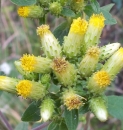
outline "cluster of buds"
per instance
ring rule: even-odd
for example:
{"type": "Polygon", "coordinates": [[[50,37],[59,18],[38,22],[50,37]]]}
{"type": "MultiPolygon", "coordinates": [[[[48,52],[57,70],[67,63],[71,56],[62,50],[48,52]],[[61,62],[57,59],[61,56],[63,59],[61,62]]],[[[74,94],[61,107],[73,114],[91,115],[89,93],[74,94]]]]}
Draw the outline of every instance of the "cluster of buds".
{"type": "Polygon", "coordinates": [[[62,12],[66,7],[72,10],[76,13],[77,11],[77,13],[82,11],[85,5],[85,4],[84,0],[73,0],[70,2],[66,0],[53,1],[51,0],[37,0],[37,1],[36,5],[28,6],[22,6],[18,8],[18,15],[22,17],[31,18],[40,18],[44,16],[47,12],[49,12],[54,15],[57,16],[63,16],[62,12]]]}
{"type": "MultiPolygon", "coordinates": [[[[104,99],[102,95],[106,89],[111,83],[114,79],[118,73],[123,67],[123,49],[120,45],[120,43],[114,43],[101,47],[98,46],[101,33],[105,24],[104,23],[105,19],[102,13],[100,14],[94,14],[91,16],[89,22],[81,18],[74,19],[68,34],[64,39],[63,46],[60,45],[59,42],[50,30],[48,25],[42,25],[38,27],[36,31],[39,36],[41,40],[41,47],[44,52],[45,57],[41,56],[36,56],[29,54],[25,54],[21,57],[19,61],[15,61],[15,65],[18,71],[22,74],[25,79],[23,80],[11,78],[10,77],[0,76],[0,90],[7,91],[7,92],[16,94],[25,98],[36,100],[42,100],[40,107],[41,116],[44,122],[50,119],[55,111],[56,103],[54,99],[52,99],[50,88],[52,83],[57,84],[54,86],[60,85],[59,93],[53,92],[61,97],[57,97],[61,100],[61,106],[63,105],[70,111],[74,109],[80,109],[85,103],[89,104],[89,108],[100,121],[106,121],[108,117],[106,104],[104,99]],[[84,81],[88,82],[86,88],[87,95],[86,92],[83,97],[83,87],[82,85],[80,93],[77,88],[77,84],[84,81]],[[103,66],[98,69],[98,64],[102,64],[104,60],[105,62],[103,66]],[[81,60],[75,60],[79,58],[81,60]]],[[[25,12],[25,16],[30,14],[30,10],[27,9],[27,12],[25,12]]],[[[52,7],[51,7],[53,12],[53,5],[52,7]]],[[[44,1],[46,6],[46,1],[44,1]]],[[[33,9],[33,14],[35,11],[33,9]]]]}

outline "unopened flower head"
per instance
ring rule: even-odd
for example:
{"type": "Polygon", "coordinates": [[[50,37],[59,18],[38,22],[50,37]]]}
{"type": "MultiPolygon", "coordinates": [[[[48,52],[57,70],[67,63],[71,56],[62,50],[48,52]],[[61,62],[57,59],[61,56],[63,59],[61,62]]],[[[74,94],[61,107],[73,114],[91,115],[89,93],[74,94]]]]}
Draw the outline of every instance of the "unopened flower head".
{"type": "Polygon", "coordinates": [[[111,43],[113,44],[109,44],[104,46],[100,48],[100,59],[99,57],[100,61],[103,61],[107,59],[117,51],[120,47],[120,43],[111,43]]]}
{"type": "Polygon", "coordinates": [[[18,80],[16,79],[4,76],[0,76],[0,90],[5,91],[16,94],[16,85],[18,82],[18,80]]]}
{"type": "Polygon", "coordinates": [[[98,47],[96,46],[92,46],[94,47],[90,47],[87,51],[86,54],[83,58],[80,64],[79,68],[80,74],[81,72],[82,77],[90,76],[94,71],[98,62],[99,58],[99,56],[100,52],[98,47]]]}
{"type": "Polygon", "coordinates": [[[85,35],[84,39],[85,45],[83,52],[87,52],[85,51],[91,46],[93,46],[99,44],[99,39],[102,32],[102,30],[105,24],[104,23],[105,19],[102,13],[100,14],[93,14],[90,18],[88,28],[85,35]]]}
{"type": "Polygon", "coordinates": [[[88,24],[86,20],[80,18],[80,17],[78,18],[73,20],[73,24],[72,22],[71,26],[68,36],[67,35],[64,39],[63,50],[67,57],[69,58],[73,58],[81,54],[81,50],[80,52],[83,42],[84,35],[86,32],[88,24]]]}
{"type": "Polygon", "coordinates": [[[77,78],[76,74],[76,70],[75,70],[74,66],[67,61],[66,62],[65,58],[56,58],[53,60],[52,67],[53,71],[55,74],[60,83],[64,85],[65,86],[72,86],[75,82],[77,78]]]}
{"type": "Polygon", "coordinates": [[[51,60],[47,58],[42,57],[38,56],[40,57],[35,57],[34,55],[26,54],[24,54],[22,58],[21,56],[20,62],[21,60],[21,65],[24,71],[30,72],[43,73],[50,72],[51,68],[51,64],[50,66],[51,63],[51,60]]]}
{"type": "Polygon", "coordinates": [[[107,110],[106,101],[101,97],[96,97],[92,98],[89,102],[89,106],[91,110],[98,119],[103,122],[107,120],[108,118],[108,114],[107,110]]]}
{"type": "Polygon", "coordinates": [[[62,96],[64,104],[67,108],[69,110],[76,109],[78,109],[85,104],[83,102],[82,99],[84,99],[84,100],[86,99],[82,97],[77,94],[76,93],[74,90],[70,89],[69,90],[65,90],[63,93],[63,98],[62,96]]]}
{"type": "Polygon", "coordinates": [[[44,15],[43,10],[44,9],[39,6],[22,6],[18,8],[18,15],[22,17],[36,18],[39,18],[43,16],[44,15]]]}
{"type": "Polygon", "coordinates": [[[42,103],[40,107],[42,109],[40,110],[41,116],[42,118],[44,122],[45,122],[50,119],[53,114],[55,106],[54,103],[54,101],[48,97],[49,98],[45,98],[42,103]]]}
{"type": "Polygon", "coordinates": [[[115,77],[120,71],[123,67],[123,48],[122,47],[112,55],[103,66],[102,70],[104,70],[108,72],[112,80],[115,78],[115,77]]]}
{"type": "Polygon", "coordinates": [[[84,0],[71,0],[70,5],[73,10],[77,12],[80,12],[82,9],[83,11],[83,9],[85,5],[85,4],[84,0]]]}
{"type": "Polygon", "coordinates": [[[16,90],[18,95],[22,96],[24,98],[28,98],[37,100],[41,99],[45,96],[46,92],[46,87],[44,86],[40,83],[32,81],[26,80],[21,80],[21,82],[20,80],[16,86],[16,90]]]}
{"type": "Polygon", "coordinates": [[[39,35],[41,39],[42,49],[43,50],[45,55],[49,58],[61,57],[62,53],[61,47],[58,41],[54,36],[50,30],[49,31],[49,26],[47,25],[41,25],[41,26],[37,28],[37,35],[39,35]]]}
{"type": "Polygon", "coordinates": [[[100,71],[99,71],[93,74],[92,77],[91,76],[88,83],[88,87],[89,91],[97,93],[100,93],[104,91],[109,84],[110,86],[111,80],[109,73],[103,70],[102,70],[100,71]]]}

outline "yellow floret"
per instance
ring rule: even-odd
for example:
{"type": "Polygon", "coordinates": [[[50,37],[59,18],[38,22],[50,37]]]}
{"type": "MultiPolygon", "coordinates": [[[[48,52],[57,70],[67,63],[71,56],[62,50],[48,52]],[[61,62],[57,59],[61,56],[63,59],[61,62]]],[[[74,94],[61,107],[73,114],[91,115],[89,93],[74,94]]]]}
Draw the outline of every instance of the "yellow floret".
{"type": "Polygon", "coordinates": [[[30,10],[28,6],[27,7],[25,6],[26,7],[23,6],[21,7],[19,7],[17,13],[18,11],[18,15],[22,17],[28,17],[28,16],[30,12],[30,10]]]}
{"type": "Polygon", "coordinates": [[[100,14],[94,14],[90,17],[89,24],[91,24],[96,27],[99,28],[103,29],[101,28],[103,28],[105,24],[104,25],[105,18],[102,13],[100,14]]]}
{"type": "Polygon", "coordinates": [[[27,80],[23,80],[19,82],[16,87],[17,93],[17,94],[23,96],[21,97],[27,98],[31,92],[32,85],[30,81],[27,80]]]}
{"type": "Polygon", "coordinates": [[[85,33],[87,29],[88,24],[86,20],[82,19],[80,17],[78,18],[73,20],[73,23],[71,25],[70,32],[76,33],[82,35],[80,34],[85,34],[85,33]]]}
{"type": "Polygon", "coordinates": [[[34,70],[34,66],[36,63],[36,59],[34,55],[30,55],[24,54],[22,58],[20,59],[22,66],[23,70],[30,72],[32,72],[34,70]]]}
{"type": "Polygon", "coordinates": [[[105,87],[111,84],[109,83],[111,82],[109,74],[105,71],[101,70],[103,71],[97,71],[99,72],[95,73],[94,77],[93,77],[95,82],[99,85],[97,86],[104,87],[105,87]]]}
{"type": "Polygon", "coordinates": [[[42,36],[47,33],[51,31],[49,31],[49,26],[47,25],[42,25],[39,27],[37,27],[37,35],[42,36]]]}
{"type": "Polygon", "coordinates": [[[92,57],[96,57],[95,58],[99,56],[100,51],[98,47],[94,46],[92,47],[87,50],[87,54],[92,57]]]}

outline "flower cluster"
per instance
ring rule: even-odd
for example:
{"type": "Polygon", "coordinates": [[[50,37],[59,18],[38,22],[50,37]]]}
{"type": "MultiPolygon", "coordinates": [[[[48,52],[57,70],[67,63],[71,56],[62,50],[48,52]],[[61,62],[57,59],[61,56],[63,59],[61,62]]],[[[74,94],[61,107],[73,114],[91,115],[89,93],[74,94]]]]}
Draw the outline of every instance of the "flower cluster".
{"type": "MultiPolygon", "coordinates": [[[[18,71],[24,76],[24,80],[16,79],[4,76],[0,76],[0,90],[1,90],[16,94],[25,98],[36,100],[36,101],[41,100],[42,102],[40,106],[41,110],[40,110],[43,121],[49,120],[53,115],[53,113],[57,113],[55,110],[56,104],[56,100],[51,96],[53,95],[51,90],[52,84],[55,84],[55,87],[60,84],[60,88],[58,92],[52,92],[57,95],[60,102],[60,107],[64,106],[70,111],[74,109],[80,109],[84,104],[89,104],[89,108],[100,121],[105,121],[108,117],[106,103],[104,96],[104,92],[114,79],[118,73],[123,67],[123,49],[120,45],[120,43],[113,43],[100,48],[98,45],[100,36],[102,32],[104,25],[105,19],[102,13],[100,14],[93,14],[88,21],[79,17],[79,18],[73,20],[68,35],[64,37],[64,41],[62,47],[59,42],[49,29],[49,25],[42,25],[37,28],[37,34],[40,38],[41,42],[41,47],[44,52],[45,57],[43,56],[39,56],[37,57],[32,54],[25,54],[17,61],[15,61],[15,65],[18,71]],[[86,82],[86,87],[83,86],[83,82],[86,82]]],[[[34,7],[25,8],[27,7],[21,7],[17,12],[25,17],[30,14],[35,13],[34,9],[32,13],[30,9],[34,7]]],[[[37,7],[38,14],[41,16],[41,10],[37,7]]],[[[51,6],[52,11],[54,6],[51,6]]],[[[77,1],[80,3],[83,1],[77,1]]]]}

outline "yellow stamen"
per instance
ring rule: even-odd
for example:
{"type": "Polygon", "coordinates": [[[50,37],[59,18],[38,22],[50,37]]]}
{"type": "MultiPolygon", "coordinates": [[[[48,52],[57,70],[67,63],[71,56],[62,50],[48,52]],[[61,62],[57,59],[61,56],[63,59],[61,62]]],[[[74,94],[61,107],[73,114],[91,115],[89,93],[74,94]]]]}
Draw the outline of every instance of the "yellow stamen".
{"type": "Polygon", "coordinates": [[[72,93],[74,94],[71,94],[67,95],[67,96],[64,100],[64,105],[66,105],[67,109],[70,110],[75,109],[79,109],[81,105],[82,107],[83,104],[81,100],[82,96],[81,98],[79,95],[72,93]]]}
{"type": "Polygon", "coordinates": [[[28,16],[30,12],[30,11],[29,7],[22,7],[24,6],[18,8],[18,15],[22,17],[28,17],[28,16]]]}
{"type": "Polygon", "coordinates": [[[67,66],[67,60],[66,62],[64,58],[56,58],[55,60],[54,58],[53,65],[54,70],[58,72],[59,73],[64,72],[66,70],[67,66]]]}
{"type": "Polygon", "coordinates": [[[111,84],[109,83],[111,82],[110,79],[110,77],[108,73],[105,71],[99,71],[93,75],[95,76],[93,77],[96,83],[101,87],[105,87],[111,84]]]}
{"type": "Polygon", "coordinates": [[[89,24],[91,24],[96,27],[99,28],[103,29],[102,28],[104,27],[104,23],[105,19],[102,13],[100,14],[94,14],[90,17],[89,24]]]}
{"type": "Polygon", "coordinates": [[[30,81],[27,80],[23,80],[21,81],[17,84],[16,88],[18,95],[20,95],[25,98],[28,97],[31,92],[32,85],[30,81]]]}
{"type": "Polygon", "coordinates": [[[34,55],[30,55],[24,54],[26,55],[22,55],[24,56],[20,59],[23,70],[30,72],[32,72],[34,70],[34,66],[36,63],[36,59],[34,55]]]}
{"type": "Polygon", "coordinates": [[[72,32],[82,35],[80,34],[85,34],[85,33],[87,29],[88,24],[86,20],[82,19],[79,17],[78,19],[74,19],[72,24],[71,25],[70,32],[72,32]]]}
{"type": "Polygon", "coordinates": [[[92,47],[87,50],[87,54],[91,56],[92,57],[98,57],[100,52],[98,47],[94,46],[92,47]]]}
{"type": "Polygon", "coordinates": [[[37,35],[42,36],[47,33],[51,31],[49,31],[49,26],[47,25],[42,25],[39,27],[37,27],[37,35]]]}

